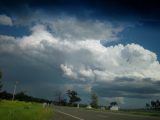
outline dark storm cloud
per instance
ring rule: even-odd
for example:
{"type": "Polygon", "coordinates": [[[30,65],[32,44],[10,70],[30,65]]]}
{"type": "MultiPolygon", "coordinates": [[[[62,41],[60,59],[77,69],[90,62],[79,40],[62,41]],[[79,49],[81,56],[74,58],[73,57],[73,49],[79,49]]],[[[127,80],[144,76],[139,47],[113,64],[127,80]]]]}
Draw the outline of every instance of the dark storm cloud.
{"type": "Polygon", "coordinates": [[[157,97],[153,95],[160,92],[160,91],[158,88],[146,87],[138,88],[134,87],[136,88],[128,86],[126,86],[120,87],[122,86],[116,86],[117,88],[114,88],[115,86],[109,87],[104,87],[104,88],[102,87],[101,89],[100,85],[98,88],[93,88],[93,91],[96,91],[97,94],[102,97],[119,97],[134,98],[150,98],[157,97]]]}
{"type": "Polygon", "coordinates": [[[3,90],[8,90],[6,91],[12,92],[15,81],[18,81],[17,90],[17,92],[24,91],[28,92],[26,93],[37,97],[47,98],[48,99],[52,99],[54,92],[57,89],[64,84],[70,82],[68,79],[68,81],[64,78],[61,77],[61,73],[60,69],[54,67],[54,65],[47,66],[47,65],[42,62],[41,62],[38,60],[33,60],[35,61],[34,63],[32,59],[25,59],[23,55],[19,56],[20,55],[15,55],[7,53],[4,53],[4,55],[1,54],[0,64],[0,68],[2,68],[3,76],[2,83],[3,81],[3,90]],[[35,63],[36,61],[36,65],[35,63]]]}
{"type": "Polygon", "coordinates": [[[134,98],[153,98],[157,96],[155,95],[160,93],[160,91],[158,83],[153,81],[149,78],[147,78],[140,81],[142,82],[138,82],[136,79],[123,77],[124,78],[117,78],[113,81],[115,82],[107,82],[102,84],[102,83],[96,85],[91,89],[94,91],[100,96],[103,97],[117,97],[134,98]]]}
{"type": "Polygon", "coordinates": [[[13,12],[15,11],[21,13],[19,14],[23,14],[27,11],[28,7],[32,11],[29,12],[34,12],[33,10],[35,9],[39,9],[47,11],[55,14],[57,12],[61,12],[74,15],[86,17],[89,15],[91,17],[106,17],[123,18],[138,17],[146,19],[153,19],[160,20],[160,14],[158,14],[160,11],[159,3],[158,0],[100,0],[102,1],[94,0],[14,0],[12,1],[8,0],[4,0],[0,2],[1,9],[0,7],[1,12],[7,11],[9,12],[13,12]],[[21,11],[18,10],[20,9],[21,11]]]}

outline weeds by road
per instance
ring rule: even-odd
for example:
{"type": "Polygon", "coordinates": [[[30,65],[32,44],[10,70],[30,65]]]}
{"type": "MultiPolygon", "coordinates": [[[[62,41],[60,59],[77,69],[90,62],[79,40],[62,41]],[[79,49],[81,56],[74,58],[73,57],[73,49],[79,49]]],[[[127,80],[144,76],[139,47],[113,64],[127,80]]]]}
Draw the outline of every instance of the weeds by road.
{"type": "Polygon", "coordinates": [[[113,113],[126,114],[138,115],[147,116],[151,116],[160,117],[160,111],[153,111],[139,110],[135,111],[137,110],[124,110],[114,111],[108,110],[94,109],[85,109],[87,110],[91,110],[99,112],[109,112],[113,113]]]}
{"type": "Polygon", "coordinates": [[[53,115],[53,110],[50,108],[49,107],[43,108],[41,104],[28,102],[13,101],[9,101],[4,100],[0,101],[0,119],[3,120],[47,120],[51,119],[51,118],[53,115]]]}

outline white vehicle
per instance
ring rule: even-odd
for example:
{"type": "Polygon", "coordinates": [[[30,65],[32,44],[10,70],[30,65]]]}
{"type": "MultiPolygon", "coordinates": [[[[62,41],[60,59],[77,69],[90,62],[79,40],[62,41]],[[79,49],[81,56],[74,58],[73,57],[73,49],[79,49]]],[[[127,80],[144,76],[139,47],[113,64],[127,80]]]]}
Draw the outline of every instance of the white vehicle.
{"type": "Polygon", "coordinates": [[[89,109],[92,109],[91,105],[89,105],[85,108],[89,109]]]}
{"type": "Polygon", "coordinates": [[[114,111],[118,111],[119,109],[119,108],[116,104],[115,106],[111,106],[110,109],[110,110],[114,111]]]}

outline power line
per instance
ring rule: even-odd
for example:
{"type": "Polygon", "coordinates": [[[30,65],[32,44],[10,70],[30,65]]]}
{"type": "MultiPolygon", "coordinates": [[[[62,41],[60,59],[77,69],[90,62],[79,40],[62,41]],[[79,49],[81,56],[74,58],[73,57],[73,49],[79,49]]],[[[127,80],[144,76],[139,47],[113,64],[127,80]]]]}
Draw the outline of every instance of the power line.
{"type": "Polygon", "coordinates": [[[16,90],[18,82],[19,81],[16,81],[14,87],[13,94],[12,101],[14,101],[16,90]]]}

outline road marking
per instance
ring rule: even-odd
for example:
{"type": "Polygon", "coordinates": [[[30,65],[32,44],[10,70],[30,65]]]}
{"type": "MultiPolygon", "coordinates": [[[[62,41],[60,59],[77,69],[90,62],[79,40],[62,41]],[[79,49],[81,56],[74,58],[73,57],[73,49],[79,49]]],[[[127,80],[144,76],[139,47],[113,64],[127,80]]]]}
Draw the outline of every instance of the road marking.
{"type": "Polygon", "coordinates": [[[79,120],[84,120],[84,119],[77,117],[67,113],[57,110],[56,111],[58,112],[69,116],[79,120]]]}

